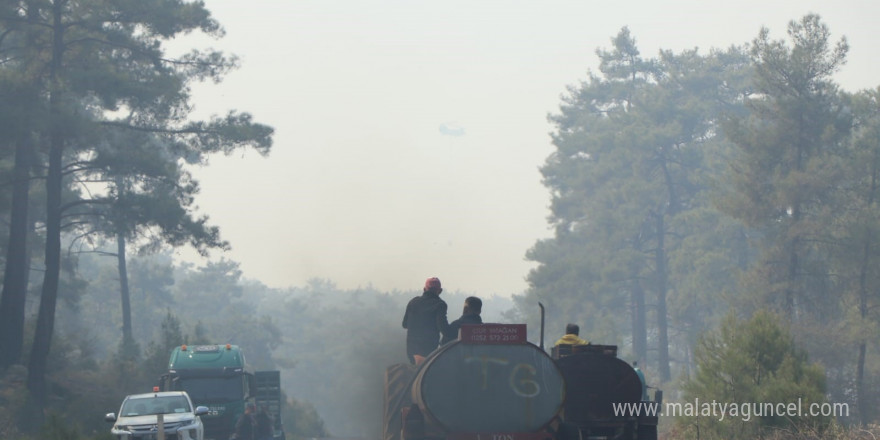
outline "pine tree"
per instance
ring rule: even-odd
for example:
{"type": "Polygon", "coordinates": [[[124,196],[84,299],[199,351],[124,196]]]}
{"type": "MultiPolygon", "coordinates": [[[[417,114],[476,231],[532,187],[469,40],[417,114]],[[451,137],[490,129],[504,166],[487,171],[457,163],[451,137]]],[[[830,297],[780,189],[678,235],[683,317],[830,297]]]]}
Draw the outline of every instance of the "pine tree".
{"type": "Polygon", "coordinates": [[[822,308],[832,296],[829,288],[828,267],[822,252],[818,252],[816,244],[826,240],[828,208],[838,182],[842,176],[839,155],[848,123],[836,86],[830,77],[844,62],[848,47],[844,38],[831,47],[829,31],[817,15],[807,15],[802,20],[788,24],[788,32],[791,43],[770,40],[768,29],[764,28],[752,44],[751,53],[756,69],[755,92],[747,101],[749,116],[732,116],[725,125],[725,131],[739,149],[730,168],[729,179],[733,192],[719,204],[723,211],[757,231],[761,239],[759,261],[752,266],[746,278],[745,290],[758,293],[752,307],[759,308],[769,305],[783,312],[786,319],[795,320],[798,313],[822,308]]]}
{"type": "Polygon", "coordinates": [[[733,312],[729,313],[718,330],[701,337],[695,351],[697,366],[696,374],[684,385],[684,403],[711,402],[736,405],[771,404],[774,408],[771,412],[761,408],[761,417],[750,406],[748,418],[740,409],[737,415],[729,414],[721,420],[721,414],[704,415],[696,413],[689,417],[677,417],[676,424],[685,432],[700,432],[700,438],[715,439],[749,439],[760,438],[776,429],[813,432],[828,426],[830,418],[812,417],[806,414],[811,404],[825,402],[825,384],[824,371],[820,366],[810,363],[805,351],[797,347],[791,334],[778,315],[768,311],[759,311],[749,320],[738,320],[733,312]],[[775,414],[778,403],[786,406],[791,403],[800,403],[801,415],[775,414]]]}
{"type": "MultiPolygon", "coordinates": [[[[709,195],[710,175],[721,151],[726,147],[717,125],[722,112],[738,109],[747,58],[739,48],[702,55],[695,50],[677,55],[667,51],[658,59],[642,59],[628,30],[624,29],[613,40],[614,50],[599,51],[601,75],[592,75],[580,87],[571,88],[559,115],[553,115],[555,151],[541,170],[553,195],[551,222],[556,226],[554,239],[541,241],[528,253],[529,258],[542,264],[530,273],[531,294],[547,302],[550,308],[565,310],[569,321],[578,316],[592,340],[625,332],[622,318],[629,315],[634,357],[647,366],[648,334],[656,335],[656,364],[661,381],[671,378],[668,295],[681,291],[673,282],[700,283],[687,278],[700,263],[680,249],[696,233],[714,236],[719,216],[706,213],[713,210],[709,195]],[[648,310],[653,308],[656,325],[649,327],[648,310]],[[683,273],[673,274],[669,263],[673,261],[683,273]]],[[[728,248],[724,238],[701,240],[720,249],[728,248]]]]}
{"type": "MultiPolygon", "coordinates": [[[[868,424],[877,412],[871,410],[877,404],[868,385],[869,349],[878,338],[878,322],[880,318],[875,311],[880,300],[877,293],[880,288],[880,273],[878,263],[880,256],[880,89],[862,91],[851,97],[850,106],[854,115],[853,132],[843,157],[846,177],[840,188],[833,206],[835,214],[831,227],[834,246],[828,246],[829,254],[833,256],[833,269],[836,277],[835,287],[841,292],[846,314],[843,319],[851,337],[847,344],[853,343],[856,347],[855,371],[854,375],[855,401],[861,424],[868,424]]],[[[840,387],[847,388],[853,386],[848,382],[840,387]]]]}

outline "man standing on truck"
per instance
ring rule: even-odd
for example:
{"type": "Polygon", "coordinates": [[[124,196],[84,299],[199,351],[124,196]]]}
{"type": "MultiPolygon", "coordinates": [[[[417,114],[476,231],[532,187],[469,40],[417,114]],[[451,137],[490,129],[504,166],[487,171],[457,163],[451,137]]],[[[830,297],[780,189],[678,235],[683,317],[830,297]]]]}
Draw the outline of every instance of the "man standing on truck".
{"type": "Polygon", "coordinates": [[[447,331],[443,336],[441,343],[441,346],[458,339],[458,334],[462,324],[482,324],[481,315],[482,302],[478,297],[470,296],[465,299],[462,315],[460,318],[450,323],[447,331]]]}
{"type": "Polygon", "coordinates": [[[555,345],[586,345],[590,342],[586,340],[579,337],[579,326],[575,324],[569,323],[566,327],[564,336],[556,341],[555,345]]]}
{"type": "Polygon", "coordinates": [[[426,280],[422,295],[411,299],[406,308],[402,323],[403,328],[407,329],[406,345],[408,358],[412,364],[416,364],[416,356],[425,357],[439,346],[440,337],[448,332],[447,305],[439,296],[442,291],[440,280],[436,277],[431,277],[426,280]]]}

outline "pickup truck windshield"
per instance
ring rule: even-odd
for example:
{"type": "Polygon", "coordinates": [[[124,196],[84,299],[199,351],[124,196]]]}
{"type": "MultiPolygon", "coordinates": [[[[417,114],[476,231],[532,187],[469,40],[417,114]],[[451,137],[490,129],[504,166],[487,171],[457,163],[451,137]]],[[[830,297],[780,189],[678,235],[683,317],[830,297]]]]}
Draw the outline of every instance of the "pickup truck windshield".
{"type": "Polygon", "coordinates": [[[128,417],[143,415],[168,414],[193,412],[188,402],[184,397],[178,396],[165,396],[163,397],[154,397],[132,398],[128,399],[124,402],[120,412],[121,416],[128,417]]]}

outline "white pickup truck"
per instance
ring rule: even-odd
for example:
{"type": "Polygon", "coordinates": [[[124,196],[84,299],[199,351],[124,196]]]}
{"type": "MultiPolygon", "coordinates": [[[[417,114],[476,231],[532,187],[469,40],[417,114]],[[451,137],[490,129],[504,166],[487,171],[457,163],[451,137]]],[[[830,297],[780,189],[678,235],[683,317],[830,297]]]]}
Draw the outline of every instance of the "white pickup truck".
{"type": "Polygon", "coordinates": [[[162,440],[163,436],[165,440],[203,440],[204,434],[204,428],[200,416],[208,414],[208,408],[204,406],[194,407],[190,398],[185,391],[176,391],[160,392],[156,391],[152,393],[130,395],[125,398],[118,413],[108,413],[105,417],[105,421],[114,423],[110,433],[118,440],[162,440]]]}

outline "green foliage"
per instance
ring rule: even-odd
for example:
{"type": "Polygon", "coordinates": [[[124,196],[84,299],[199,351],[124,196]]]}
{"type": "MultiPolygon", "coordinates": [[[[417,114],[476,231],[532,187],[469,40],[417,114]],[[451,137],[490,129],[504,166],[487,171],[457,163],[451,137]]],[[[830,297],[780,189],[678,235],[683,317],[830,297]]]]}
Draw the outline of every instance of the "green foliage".
{"type": "MultiPolygon", "coordinates": [[[[803,409],[814,403],[825,403],[825,381],[823,369],[816,364],[809,363],[806,352],[796,346],[788,329],[780,324],[780,317],[772,312],[759,311],[750,319],[741,322],[732,312],[727,316],[719,329],[701,337],[695,349],[696,373],[684,386],[684,402],[712,402],[740,404],[779,404],[799,403],[803,409]]],[[[728,416],[721,420],[716,416],[681,417],[677,421],[681,429],[699,430],[701,438],[718,439],[747,439],[758,438],[775,430],[783,429],[795,431],[823,430],[830,422],[829,418],[819,417],[772,415],[765,414],[760,417],[728,416]]]]}
{"type": "Polygon", "coordinates": [[[153,340],[146,350],[143,364],[145,370],[150,372],[154,380],[167,370],[171,351],[175,347],[179,346],[187,342],[179,318],[173,314],[169,307],[162,322],[160,332],[158,338],[153,340]]]}
{"type": "Polygon", "coordinates": [[[46,423],[42,426],[40,437],[44,439],[59,440],[79,440],[83,437],[80,436],[78,427],[70,424],[61,418],[56,414],[53,413],[48,416],[46,423]]]}
{"type": "Polygon", "coordinates": [[[266,314],[261,315],[257,313],[258,300],[248,295],[241,279],[242,273],[238,263],[223,259],[216,262],[211,262],[193,271],[187,271],[185,276],[179,277],[174,287],[176,303],[182,306],[182,318],[187,322],[201,322],[201,331],[214,336],[212,343],[234,343],[246,348],[248,362],[258,369],[276,369],[271,353],[281,344],[281,333],[273,317],[266,314]],[[189,305],[198,305],[195,309],[189,305]]]}
{"type": "Polygon", "coordinates": [[[313,406],[307,403],[296,399],[288,398],[285,405],[282,414],[286,438],[290,440],[300,440],[310,438],[328,437],[329,435],[325,428],[324,423],[313,406]]]}
{"type": "Polygon", "coordinates": [[[540,264],[530,273],[526,304],[539,300],[547,304],[551,328],[562,328],[566,322],[578,322],[591,340],[622,345],[621,352],[656,368],[664,379],[669,379],[669,350],[679,350],[681,360],[698,333],[712,326],[723,309],[716,295],[732,287],[738,261],[743,257],[739,230],[712,207],[710,194],[716,171],[730,147],[720,130],[718,122],[724,113],[740,111],[749,66],[746,54],[739,47],[702,55],[696,50],[679,53],[662,52],[659,58],[643,59],[626,27],[612,41],[612,50],[598,50],[600,74],[592,74],[577,87],[570,87],[558,114],[550,117],[556,128],[552,138],[556,149],[542,169],[545,183],[553,195],[550,220],[555,226],[555,237],[538,242],[527,254],[527,258],[540,264]],[[670,337],[669,316],[678,322],[670,337]],[[712,285],[724,286],[714,291],[705,287],[712,285]],[[648,352],[656,353],[656,358],[647,360],[648,352]]]}
{"type": "MultiPolygon", "coordinates": [[[[873,440],[880,437],[880,426],[875,425],[865,426],[849,426],[839,423],[831,423],[829,426],[819,430],[806,427],[797,431],[788,429],[775,429],[760,437],[765,440],[873,440]]],[[[686,438],[703,438],[702,436],[698,436],[693,427],[684,428],[676,427],[667,434],[670,439],[686,438]]]]}
{"type": "MultiPolygon", "coordinates": [[[[840,91],[832,76],[845,62],[848,46],[845,37],[834,43],[828,28],[814,13],[789,23],[787,40],[772,40],[768,29],[763,29],[752,43],[750,54],[755,67],[754,92],[746,101],[748,112],[728,118],[722,126],[738,149],[721,180],[724,196],[717,199],[720,211],[748,226],[750,252],[754,253],[738,283],[745,294],[732,299],[732,303],[746,312],[767,308],[779,311],[791,322],[802,346],[826,368],[833,398],[869,411],[873,407],[866,373],[878,347],[872,341],[878,316],[873,311],[878,283],[877,268],[876,218],[877,172],[876,100],[869,91],[850,96],[840,91]]],[[[868,423],[867,412],[860,411],[861,422],[868,423]]]]}
{"type": "Polygon", "coordinates": [[[15,438],[20,434],[19,427],[21,422],[27,419],[27,415],[26,411],[28,400],[28,396],[25,384],[27,372],[24,366],[20,365],[14,365],[7,369],[0,379],[0,437],[7,439],[15,438]]]}
{"type": "MultiPolygon", "coordinates": [[[[750,45],[701,54],[696,50],[674,53],[662,50],[656,59],[642,58],[627,28],[614,37],[611,50],[598,50],[600,69],[580,84],[569,88],[558,114],[552,115],[554,152],[543,166],[544,182],[553,195],[550,220],[556,228],[554,238],[538,241],[526,256],[539,264],[529,275],[530,289],[517,303],[534,326],[538,315],[529,309],[539,300],[548,306],[550,332],[569,321],[580,323],[589,339],[621,345],[622,356],[640,358],[643,341],[658,346],[657,359],[662,368],[664,320],[670,318],[669,357],[686,376],[694,368],[692,350],[700,334],[716,326],[731,305],[748,313],[768,308],[783,312],[802,346],[825,367],[836,401],[855,403],[868,415],[872,411],[876,387],[871,373],[877,369],[877,259],[880,255],[877,204],[880,156],[877,150],[880,91],[867,91],[851,96],[841,93],[831,76],[844,64],[848,46],[845,38],[835,43],[819,17],[811,14],[789,24],[787,41],[773,41],[765,28],[750,45]]],[[[863,424],[873,419],[862,415],[863,424]]]]}
{"type": "Polygon", "coordinates": [[[827,225],[832,222],[835,191],[845,174],[839,155],[847,135],[850,119],[831,76],[845,61],[847,45],[843,39],[832,49],[828,29],[816,15],[808,15],[798,22],[792,21],[787,28],[791,43],[770,40],[768,29],[763,29],[752,44],[751,53],[756,72],[754,79],[755,93],[747,99],[748,115],[730,117],[723,127],[739,150],[731,164],[725,180],[733,189],[718,202],[722,211],[760,233],[759,258],[743,281],[743,289],[756,295],[751,304],[754,309],[770,305],[793,319],[796,312],[824,308],[829,292],[829,271],[824,251],[817,244],[829,242],[827,225]]]}
{"type": "MultiPolygon", "coordinates": [[[[844,394],[843,390],[855,389],[859,421],[865,423],[876,419],[878,399],[874,381],[878,346],[875,342],[879,335],[877,305],[880,300],[877,295],[880,279],[877,262],[880,257],[880,208],[878,204],[880,193],[877,176],[880,171],[880,90],[864,90],[844,97],[853,117],[852,133],[845,147],[840,153],[841,162],[845,168],[844,177],[835,193],[833,221],[828,225],[833,246],[825,247],[834,276],[833,287],[841,302],[839,322],[834,341],[823,340],[819,344],[855,347],[856,357],[851,371],[841,371],[835,380],[841,384],[839,394],[844,394]]],[[[832,360],[838,354],[832,350],[824,355],[832,360]]],[[[840,364],[836,358],[830,365],[840,364]]],[[[841,400],[851,397],[840,395],[841,400]]]]}
{"type": "MultiPolygon", "coordinates": [[[[209,248],[226,248],[217,228],[207,224],[207,218],[193,216],[193,197],[199,186],[183,168],[185,163],[203,163],[208,154],[252,147],[265,155],[271,146],[272,128],[254,123],[250,115],[233,111],[206,121],[189,121],[191,83],[208,79],[219,81],[238,61],[217,51],[193,51],[176,59],[166,54],[164,44],[178,35],[198,31],[219,37],[223,31],[202,3],[173,0],[135,1],[84,0],[74,1],[19,1],[0,16],[4,61],[0,75],[0,93],[5,98],[19,98],[23,104],[20,114],[39,116],[14,129],[14,138],[0,146],[25,145],[25,139],[33,139],[38,145],[16,152],[17,158],[33,157],[46,182],[45,217],[29,217],[45,226],[45,261],[38,323],[30,354],[28,386],[41,405],[47,405],[47,373],[58,299],[73,289],[63,283],[77,278],[62,278],[61,238],[63,229],[71,230],[75,240],[91,242],[96,235],[118,240],[120,267],[124,268],[126,240],[141,240],[140,246],[156,250],[158,241],[176,246],[188,244],[204,255],[209,248]],[[21,93],[5,94],[9,89],[19,89],[21,93]]],[[[127,290],[122,288],[124,348],[134,349],[127,290]]],[[[2,346],[16,346],[24,331],[20,323],[3,331],[2,346]]],[[[31,261],[21,245],[7,263],[11,267],[27,268],[31,261]]],[[[4,102],[0,107],[0,127],[14,127],[18,118],[4,102]]],[[[25,310],[3,307],[3,322],[19,321],[25,310]]],[[[24,202],[15,211],[15,219],[28,219],[24,202]]],[[[24,221],[19,221],[12,236],[24,237],[24,221]]],[[[23,298],[23,287],[3,296],[23,298]]],[[[121,283],[127,285],[126,273],[120,268],[121,283]]],[[[133,359],[136,353],[122,353],[126,359],[133,359]]],[[[20,357],[16,348],[12,363],[20,357]]]]}

